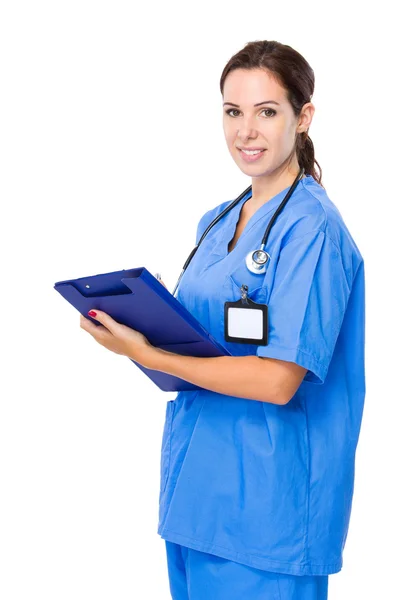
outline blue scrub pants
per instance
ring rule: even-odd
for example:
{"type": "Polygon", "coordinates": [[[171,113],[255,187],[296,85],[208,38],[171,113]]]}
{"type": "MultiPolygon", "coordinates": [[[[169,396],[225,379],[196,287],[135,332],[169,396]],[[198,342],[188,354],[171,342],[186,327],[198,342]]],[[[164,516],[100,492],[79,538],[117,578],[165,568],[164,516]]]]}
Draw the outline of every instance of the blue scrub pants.
{"type": "Polygon", "coordinates": [[[212,554],[202,552],[165,540],[170,590],[173,600],[326,600],[328,596],[328,576],[297,576],[275,573],[250,567],[212,554]]]}

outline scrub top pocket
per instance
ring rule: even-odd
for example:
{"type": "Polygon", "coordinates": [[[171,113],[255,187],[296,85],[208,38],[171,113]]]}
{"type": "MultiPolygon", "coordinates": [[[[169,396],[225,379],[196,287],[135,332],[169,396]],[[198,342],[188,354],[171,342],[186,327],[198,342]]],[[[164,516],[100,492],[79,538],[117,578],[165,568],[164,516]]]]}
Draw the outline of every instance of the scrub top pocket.
{"type": "Polygon", "coordinates": [[[259,303],[264,303],[268,295],[268,288],[264,282],[264,275],[257,275],[250,272],[246,268],[246,272],[242,276],[240,273],[240,269],[228,275],[225,282],[225,286],[230,290],[230,301],[235,301],[241,299],[241,286],[244,284],[248,286],[248,297],[252,300],[259,303]]]}

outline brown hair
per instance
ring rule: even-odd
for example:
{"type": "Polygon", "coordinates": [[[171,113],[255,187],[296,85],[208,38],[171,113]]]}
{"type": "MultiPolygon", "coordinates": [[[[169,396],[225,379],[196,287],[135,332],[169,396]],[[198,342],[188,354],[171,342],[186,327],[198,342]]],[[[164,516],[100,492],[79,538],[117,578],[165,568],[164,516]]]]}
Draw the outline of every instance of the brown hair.
{"type": "MultiPolygon", "coordinates": [[[[311,101],[314,90],[315,78],[313,70],[303,56],[291,47],[276,41],[261,40],[247,43],[241,50],[232,56],[224,68],[220,80],[220,89],[222,96],[226,77],[233,69],[253,69],[260,68],[270,73],[285,89],[287,93],[287,98],[293,109],[295,116],[299,115],[304,104],[311,101]]],[[[292,154],[296,153],[299,165],[305,169],[305,175],[310,174],[322,187],[322,170],[314,155],[314,145],[306,130],[297,135],[296,142],[292,154]],[[319,171],[317,174],[314,163],[318,166],[319,171]]]]}

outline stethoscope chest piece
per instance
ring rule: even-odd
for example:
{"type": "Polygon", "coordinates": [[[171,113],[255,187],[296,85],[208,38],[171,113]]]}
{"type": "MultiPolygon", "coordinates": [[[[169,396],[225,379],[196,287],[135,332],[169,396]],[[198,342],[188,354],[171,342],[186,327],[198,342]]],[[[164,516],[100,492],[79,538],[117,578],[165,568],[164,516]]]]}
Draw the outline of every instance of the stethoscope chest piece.
{"type": "Polygon", "coordinates": [[[260,249],[253,251],[249,252],[246,257],[246,265],[249,271],[255,274],[261,274],[265,273],[270,259],[270,255],[264,250],[260,249]]]}

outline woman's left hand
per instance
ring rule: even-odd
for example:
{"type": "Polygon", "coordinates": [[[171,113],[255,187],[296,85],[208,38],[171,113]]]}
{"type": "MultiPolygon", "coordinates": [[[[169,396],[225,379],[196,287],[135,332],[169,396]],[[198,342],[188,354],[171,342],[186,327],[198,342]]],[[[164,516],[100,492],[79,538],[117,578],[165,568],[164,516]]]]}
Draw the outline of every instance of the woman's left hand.
{"type": "Polygon", "coordinates": [[[151,357],[155,351],[155,347],[151,344],[144,335],[137,331],[116,321],[106,313],[100,310],[94,309],[96,314],[93,318],[103,325],[96,325],[82,315],[80,315],[80,326],[94,337],[97,342],[106,348],[117,354],[124,355],[146,367],[151,357]]]}

